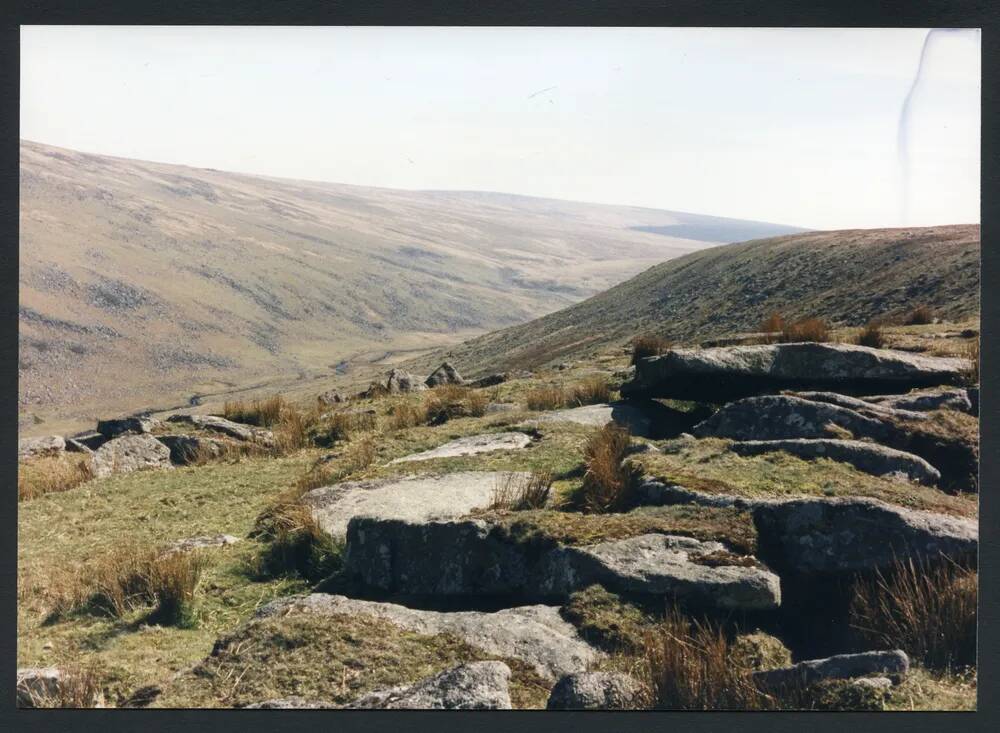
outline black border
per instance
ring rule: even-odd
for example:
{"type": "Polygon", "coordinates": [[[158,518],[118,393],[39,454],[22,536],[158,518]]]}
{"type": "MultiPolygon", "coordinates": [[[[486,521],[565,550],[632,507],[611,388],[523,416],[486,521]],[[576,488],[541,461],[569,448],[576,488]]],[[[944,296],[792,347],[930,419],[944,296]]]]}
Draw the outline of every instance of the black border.
{"type": "Polygon", "coordinates": [[[0,730],[170,730],[184,726],[194,731],[310,730],[331,726],[340,731],[393,730],[399,728],[434,731],[474,729],[508,732],[513,725],[524,733],[564,729],[600,733],[678,728],[701,732],[737,729],[772,733],[837,731],[846,726],[861,730],[936,732],[948,728],[972,731],[994,729],[1000,724],[998,646],[1000,607],[996,570],[1000,565],[998,478],[997,371],[997,325],[1000,303],[990,286],[982,289],[982,434],[980,575],[985,580],[980,591],[979,711],[975,713],[567,713],[545,712],[478,713],[468,712],[179,711],[175,710],[15,711],[13,681],[16,664],[16,433],[18,238],[18,159],[19,24],[352,25],[699,26],[982,27],[982,284],[1000,283],[1000,256],[995,245],[998,215],[997,140],[997,81],[1000,4],[984,0],[824,0],[805,3],[783,0],[755,3],[742,0],[617,0],[589,0],[573,2],[513,0],[492,6],[472,0],[430,0],[419,4],[402,0],[333,1],[311,0],[204,0],[184,6],[176,2],[21,0],[8,6],[0,32],[0,144],[0,317],[0,375],[3,385],[0,402],[8,419],[0,421],[0,466],[3,470],[4,532],[0,532],[0,592],[3,632],[0,636],[0,658],[4,664],[0,709],[0,730]]]}

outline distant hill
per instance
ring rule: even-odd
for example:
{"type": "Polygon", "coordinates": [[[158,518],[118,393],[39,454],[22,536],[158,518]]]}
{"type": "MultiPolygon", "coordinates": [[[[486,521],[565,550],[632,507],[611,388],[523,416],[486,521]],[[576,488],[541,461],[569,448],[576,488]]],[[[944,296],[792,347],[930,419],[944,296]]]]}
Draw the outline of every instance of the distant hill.
{"type": "Polygon", "coordinates": [[[872,318],[897,316],[919,304],[927,304],[943,319],[956,320],[973,316],[979,312],[980,264],[980,229],[978,224],[924,228],[829,231],[791,235],[716,247],[667,261],[582,302],[527,323],[478,337],[409,364],[418,372],[447,356],[464,371],[474,374],[513,368],[528,368],[579,357],[613,344],[623,343],[638,333],[653,332],[679,341],[702,340],[756,329],[763,319],[776,310],[788,318],[821,317],[836,325],[862,325],[872,318]]]}
{"type": "Polygon", "coordinates": [[[718,218],[641,208],[577,203],[492,193],[394,190],[279,179],[93,155],[22,141],[20,167],[20,291],[19,424],[30,429],[37,418],[47,421],[40,431],[55,429],[59,420],[89,422],[93,417],[170,403],[252,382],[345,372],[389,354],[424,350],[536,318],[600,292],[658,262],[694,251],[767,224],[736,221],[734,233],[717,240],[718,218]],[[682,227],[684,232],[666,236],[638,229],[682,227]]]}

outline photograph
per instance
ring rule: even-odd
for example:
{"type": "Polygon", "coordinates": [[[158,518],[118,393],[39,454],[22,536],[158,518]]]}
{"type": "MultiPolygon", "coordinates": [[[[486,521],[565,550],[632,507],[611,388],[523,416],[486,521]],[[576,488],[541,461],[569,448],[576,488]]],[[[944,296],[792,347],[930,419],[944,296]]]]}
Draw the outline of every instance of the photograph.
{"type": "MultiPolygon", "coordinates": [[[[977,619],[997,616],[979,607],[982,29],[978,27],[346,25],[252,25],[23,24],[15,27],[17,155],[10,297],[16,299],[17,421],[16,567],[9,574],[17,708],[270,711],[269,722],[317,709],[335,726],[359,710],[532,710],[545,727],[557,711],[899,712],[977,710],[977,619]]],[[[77,713],[106,720],[158,713],[77,713]]],[[[392,713],[370,712],[364,724],[380,726],[392,713]]],[[[17,712],[36,721],[69,713],[17,712]]]]}

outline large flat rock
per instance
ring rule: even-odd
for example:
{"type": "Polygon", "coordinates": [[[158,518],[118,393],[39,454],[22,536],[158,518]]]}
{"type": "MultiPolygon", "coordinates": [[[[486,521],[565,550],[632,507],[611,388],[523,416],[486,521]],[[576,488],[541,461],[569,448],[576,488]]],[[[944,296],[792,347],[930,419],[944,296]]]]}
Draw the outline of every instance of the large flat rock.
{"type": "Polygon", "coordinates": [[[566,422],[597,427],[602,427],[612,422],[628,428],[632,434],[641,437],[653,437],[654,421],[649,412],[626,402],[604,403],[559,410],[543,413],[533,420],[538,423],[555,422],[566,422]]]}
{"type": "Polygon", "coordinates": [[[199,428],[222,434],[243,441],[257,443],[268,448],[274,444],[274,435],[272,431],[258,427],[235,422],[215,415],[177,414],[167,418],[168,422],[189,424],[199,428]]]}
{"type": "Polygon", "coordinates": [[[788,685],[809,685],[823,680],[838,679],[849,679],[874,675],[891,675],[899,677],[905,676],[909,669],[909,659],[905,651],[898,650],[872,651],[850,654],[843,654],[821,659],[806,660],[788,667],[754,672],[752,677],[760,685],[773,688],[788,685]]]}
{"type": "Polygon", "coordinates": [[[317,593],[277,600],[264,606],[257,613],[258,617],[279,616],[290,613],[310,613],[330,615],[368,615],[381,618],[408,630],[424,634],[451,634],[488,653],[522,660],[532,665],[541,676],[553,682],[564,675],[585,670],[605,655],[584,641],[573,626],[560,616],[558,608],[544,605],[521,606],[490,613],[475,611],[445,612],[414,609],[395,604],[353,599],[344,596],[317,593]]]}
{"type": "Polygon", "coordinates": [[[432,449],[393,460],[392,464],[452,457],[465,456],[503,450],[507,451],[522,449],[531,443],[531,436],[517,431],[469,436],[454,440],[432,449]]]}
{"type": "Polygon", "coordinates": [[[648,534],[584,547],[560,547],[546,554],[535,572],[537,592],[542,595],[565,596],[596,583],[614,592],[664,596],[695,606],[721,609],[772,610],[781,604],[780,579],[767,569],[753,565],[725,564],[726,548],[719,542],[704,542],[688,537],[658,534],[648,534]]]}
{"type": "Polygon", "coordinates": [[[621,388],[625,397],[661,397],[719,403],[750,396],[788,390],[816,389],[858,394],[901,393],[919,387],[961,383],[964,362],[959,359],[924,356],[897,351],[834,343],[791,343],[779,344],[674,350],[661,355],[642,359],[636,364],[636,377],[621,388]]]}
{"type": "Polygon", "coordinates": [[[387,478],[342,483],[313,490],[303,496],[302,501],[313,509],[315,516],[323,529],[337,539],[346,536],[348,522],[355,516],[364,516],[412,521],[457,517],[488,506],[492,502],[494,490],[505,474],[497,472],[459,472],[455,473],[387,478]]]}
{"type": "Polygon", "coordinates": [[[788,439],[784,440],[762,440],[735,442],[729,447],[733,452],[745,457],[779,451],[807,459],[825,458],[850,464],[859,470],[877,476],[901,475],[913,481],[932,486],[937,484],[941,477],[940,472],[925,460],[912,454],[865,441],[830,439],[788,439]]]}
{"type": "Polygon", "coordinates": [[[53,456],[61,454],[66,448],[66,440],[61,436],[54,435],[32,438],[26,438],[18,440],[18,460],[23,461],[42,456],[53,456]]]}
{"type": "Polygon", "coordinates": [[[417,522],[357,517],[348,526],[344,573],[365,586],[386,593],[411,597],[518,597],[547,601],[563,601],[575,592],[597,583],[618,592],[675,598],[693,606],[721,609],[759,610],[776,608],[780,603],[780,578],[748,558],[737,558],[720,543],[662,534],[650,534],[581,547],[556,546],[545,551],[509,540],[499,529],[480,519],[444,520],[417,522]]]}

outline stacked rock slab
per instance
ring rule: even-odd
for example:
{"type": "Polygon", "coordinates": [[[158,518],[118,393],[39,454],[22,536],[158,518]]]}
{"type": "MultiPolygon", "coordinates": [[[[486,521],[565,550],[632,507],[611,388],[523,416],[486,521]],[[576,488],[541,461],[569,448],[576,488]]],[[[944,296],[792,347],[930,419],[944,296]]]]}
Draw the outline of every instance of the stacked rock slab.
{"type": "Polygon", "coordinates": [[[46,436],[42,437],[20,439],[18,442],[18,460],[22,461],[44,456],[53,456],[61,454],[66,448],[66,442],[64,438],[60,436],[46,436]]]}
{"type": "Polygon", "coordinates": [[[156,468],[173,468],[170,459],[170,450],[160,441],[148,434],[126,434],[109,441],[95,451],[91,459],[95,475],[100,478],[107,477],[116,474],[156,468]]]}
{"type": "Polygon", "coordinates": [[[466,382],[459,373],[456,368],[447,361],[443,363],[429,375],[425,381],[426,386],[431,387],[435,387],[448,384],[455,385],[461,385],[466,382]]]}
{"type": "Polygon", "coordinates": [[[212,415],[191,415],[177,414],[167,418],[167,422],[186,423],[196,427],[229,436],[238,440],[257,443],[263,446],[271,446],[274,442],[274,435],[270,430],[231,421],[224,418],[212,415]]]}
{"type": "Polygon", "coordinates": [[[487,521],[474,519],[415,522],[356,517],[348,525],[344,572],[366,586],[384,592],[416,597],[507,596],[550,601],[563,601],[571,594],[597,582],[614,591],[675,598],[695,606],[721,609],[770,610],[780,605],[780,579],[773,573],[752,563],[727,564],[713,561],[725,551],[723,544],[670,535],[651,534],[582,547],[555,547],[543,552],[511,541],[487,521]]]}
{"type": "Polygon", "coordinates": [[[787,667],[753,673],[754,680],[762,686],[774,688],[789,685],[808,685],[825,680],[838,679],[847,679],[877,675],[891,675],[897,679],[906,675],[909,669],[909,657],[901,650],[889,650],[837,655],[827,658],[803,661],[787,667]]]}
{"type": "Polygon", "coordinates": [[[674,350],[637,361],[635,378],[621,387],[624,397],[661,397],[720,403],[760,394],[774,393],[784,390],[826,390],[849,394],[901,393],[920,387],[961,384],[964,362],[959,359],[925,356],[896,351],[843,344],[821,343],[790,343],[765,345],[722,347],[697,350],[674,350]]]}

